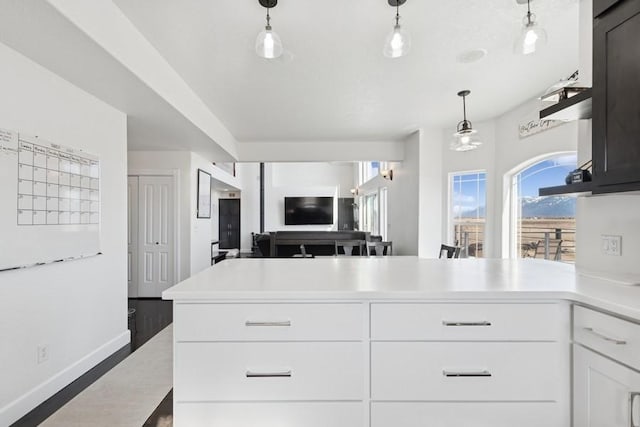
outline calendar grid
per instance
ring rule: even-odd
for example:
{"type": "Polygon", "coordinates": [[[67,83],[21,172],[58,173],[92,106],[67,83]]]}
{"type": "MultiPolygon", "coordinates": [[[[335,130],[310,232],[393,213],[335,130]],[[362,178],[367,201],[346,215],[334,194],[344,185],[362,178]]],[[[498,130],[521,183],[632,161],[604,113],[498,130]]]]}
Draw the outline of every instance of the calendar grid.
{"type": "Polygon", "coordinates": [[[99,224],[100,216],[100,173],[98,160],[54,145],[47,146],[20,139],[18,146],[18,189],[17,222],[19,226],[38,225],[62,225],[99,224]]]}

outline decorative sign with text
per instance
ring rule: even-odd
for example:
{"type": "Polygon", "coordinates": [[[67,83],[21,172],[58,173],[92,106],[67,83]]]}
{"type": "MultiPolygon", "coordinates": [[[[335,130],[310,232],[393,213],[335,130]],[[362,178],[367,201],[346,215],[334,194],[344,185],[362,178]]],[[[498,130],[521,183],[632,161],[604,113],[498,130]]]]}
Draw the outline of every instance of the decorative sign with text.
{"type": "Polygon", "coordinates": [[[561,125],[567,122],[560,120],[532,120],[524,124],[519,125],[519,135],[521,139],[528,137],[561,125]]]}

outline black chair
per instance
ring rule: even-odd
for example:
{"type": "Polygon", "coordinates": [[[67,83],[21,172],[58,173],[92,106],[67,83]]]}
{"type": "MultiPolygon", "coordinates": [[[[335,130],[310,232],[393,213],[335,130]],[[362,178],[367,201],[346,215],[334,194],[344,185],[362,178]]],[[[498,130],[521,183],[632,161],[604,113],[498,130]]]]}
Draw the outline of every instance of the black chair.
{"type": "Polygon", "coordinates": [[[334,248],[335,248],[334,255],[337,256],[366,256],[367,254],[366,250],[367,248],[365,240],[346,240],[344,241],[335,241],[334,248]],[[358,248],[357,254],[353,249],[358,248]],[[342,253],[339,253],[341,249],[342,253]]]}
{"type": "Polygon", "coordinates": [[[446,253],[446,258],[459,258],[461,249],[460,247],[450,246],[442,244],[440,248],[439,258],[443,258],[443,253],[446,253]]]}
{"type": "Polygon", "coordinates": [[[367,249],[366,253],[370,256],[372,255],[379,256],[392,256],[392,242],[388,241],[370,241],[366,243],[367,249]]]}

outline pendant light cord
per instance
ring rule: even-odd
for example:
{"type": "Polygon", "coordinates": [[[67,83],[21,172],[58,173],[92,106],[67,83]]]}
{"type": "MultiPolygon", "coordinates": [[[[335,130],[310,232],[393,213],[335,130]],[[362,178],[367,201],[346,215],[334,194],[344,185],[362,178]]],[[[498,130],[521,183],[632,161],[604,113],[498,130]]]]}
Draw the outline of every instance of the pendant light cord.
{"type": "Polygon", "coordinates": [[[531,25],[532,21],[531,20],[531,15],[530,4],[530,0],[527,0],[528,11],[527,13],[528,25],[531,25]]]}
{"type": "Polygon", "coordinates": [[[271,8],[267,7],[267,13],[266,17],[267,23],[267,27],[270,27],[270,15],[269,13],[270,9],[271,8]]]}
{"type": "Polygon", "coordinates": [[[399,12],[399,4],[400,6],[399,0],[396,0],[396,26],[399,26],[399,21],[400,17],[399,12]]]}
{"type": "Polygon", "coordinates": [[[467,121],[466,116],[466,95],[463,95],[463,112],[464,122],[466,122],[467,121]]]}

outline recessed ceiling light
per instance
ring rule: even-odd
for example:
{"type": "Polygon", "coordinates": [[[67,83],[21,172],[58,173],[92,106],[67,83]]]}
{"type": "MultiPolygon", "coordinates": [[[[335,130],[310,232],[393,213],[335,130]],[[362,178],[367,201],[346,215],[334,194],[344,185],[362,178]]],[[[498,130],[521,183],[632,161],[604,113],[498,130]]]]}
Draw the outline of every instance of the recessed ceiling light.
{"type": "Polygon", "coordinates": [[[476,62],[480,60],[485,57],[489,52],[485,49],[481,48],[477,48],[463,52],[457,56],[457,62],[462,63],[471,63],[476,62]]]}

